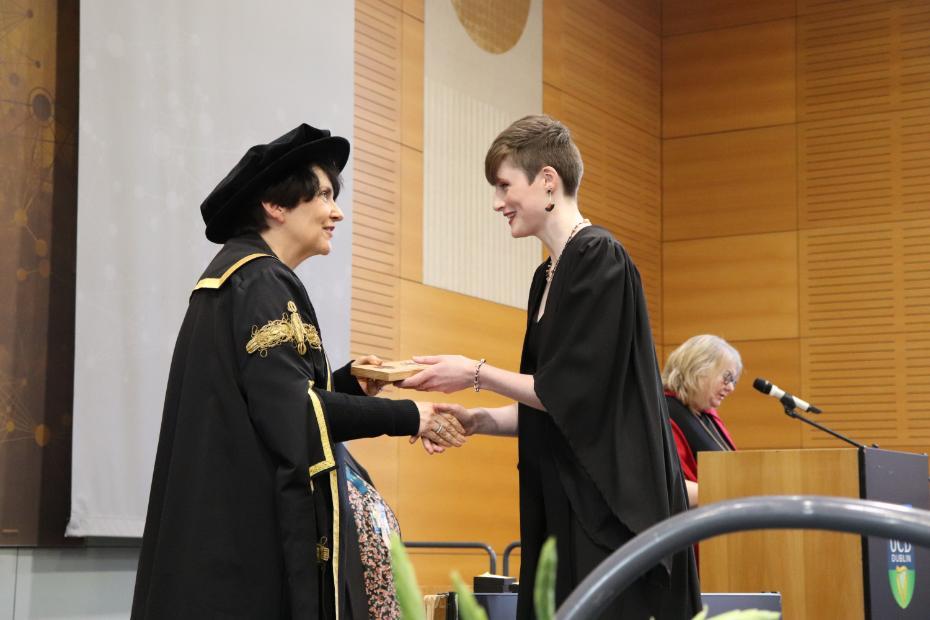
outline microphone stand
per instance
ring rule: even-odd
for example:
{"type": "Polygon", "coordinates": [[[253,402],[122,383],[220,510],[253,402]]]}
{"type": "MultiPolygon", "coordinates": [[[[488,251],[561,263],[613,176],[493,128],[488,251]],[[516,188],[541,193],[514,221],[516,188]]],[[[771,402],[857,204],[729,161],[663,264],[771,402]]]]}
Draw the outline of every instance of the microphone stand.
{"type": "MultiPolygon", "coordinates": [[[[788,402],[780,401],[784,409],[785,414],[792,418],[799,420],[831,435],[861,450],[865,450],[866,446],[846,436],[801,415],[796,412],[793,402],[788,402]]],[[[872,448],[878,448],[878,445],[873,443],[872,448]]],[[[930,482],[930,476],[927,481],[930,482]]]]}
{"type": "Polygon", "coordinates": [[[785,414],[792,418],[799,420],[829,434],[851,445],[864,450],[866,446],[846,436],[816,422],[797,413],[792,403],[788,404],[782,402],[785,414]]]}

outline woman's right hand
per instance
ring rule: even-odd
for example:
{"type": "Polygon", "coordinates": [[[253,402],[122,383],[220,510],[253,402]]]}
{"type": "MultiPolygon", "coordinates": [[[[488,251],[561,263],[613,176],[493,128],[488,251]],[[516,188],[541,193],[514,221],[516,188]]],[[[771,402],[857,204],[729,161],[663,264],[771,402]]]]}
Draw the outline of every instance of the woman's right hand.
{"type": "Polygon", "coordinates": [[[420,416],[420,423],[417,435],[411,439],[411,443],[415,442],[417,438],[424,439],[424,446],[430,453],[443,451],[434,448],[460,447],[464,445],[466,432],[461,423],[451,413],[443,413],[440,409],[440,405],[426,402],[415,402],[420,416]]]}

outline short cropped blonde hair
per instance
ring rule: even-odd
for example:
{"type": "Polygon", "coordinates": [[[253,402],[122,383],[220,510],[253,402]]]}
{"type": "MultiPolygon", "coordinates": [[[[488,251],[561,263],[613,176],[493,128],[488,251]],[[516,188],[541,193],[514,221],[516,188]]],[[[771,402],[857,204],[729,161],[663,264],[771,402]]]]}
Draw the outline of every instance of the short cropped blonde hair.
{"type": "Polygon", "coordinates": [[[524,171],[528,182],[532,183],[543,167],[550,166],[557,171],[562,181],[564,194],[569,197],[576,197],[583,173],[583,164],[579,150],[572,139],[570,130],[562,123],[546,115],[535,115],[524,117],[516,121],[498,135],[487,152],[485,162],[486,179],[491,185],[495,185],[498,169],[509,157],[514,167],[524,171]]]}
{"type": "Polygon", "coordinates": [[[701,380],[710,375],[724,359],[730,359],[736,366],[737,379],[742,371],[742,362],[739,352],[723,339],[714,335],[705,334],[691,337],[671,353],[662,372],[662,379],[665,388],[674,392],[683,403],[689,407],[694,407],[701,388],[701,380]]]}

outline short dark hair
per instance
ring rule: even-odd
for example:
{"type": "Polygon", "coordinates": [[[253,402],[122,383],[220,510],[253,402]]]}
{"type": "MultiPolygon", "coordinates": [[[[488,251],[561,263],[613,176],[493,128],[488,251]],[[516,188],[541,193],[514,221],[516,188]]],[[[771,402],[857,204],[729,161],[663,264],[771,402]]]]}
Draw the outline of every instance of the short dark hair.
{"type": "Polygon", "coordinates": [[[320,184],[313,168],[318,167],[328,177],[333,189],[333,199],[338,198],[342,186],[338,168],[329,163],[312,162],[294,170],[290,174],[268,186],[257,195],[249,199],[233,225],[231,237],[249,233],[261,232],[269,228],[263,203],[268,202],[289,209],[295,208],[300,202],[311,200],[320,192],[320,184]]]}
{"type": "Polygon", "coordinates": [[[485,167],[486,178],[491,185],[495,184],[498,169],[506,159],[510,158],[514,166],[523,170],[529,183],[533,181],[544,166],[550,166],[557,171],[562,180],[564,192],[567,196],[574,197],[577,193],[583,173],[583,164],[579,150],[573,141],[569,129],[562,123],[546,115],[535,115],[524,117],[514,122],[497,136],[486,154],[485,167]]]}

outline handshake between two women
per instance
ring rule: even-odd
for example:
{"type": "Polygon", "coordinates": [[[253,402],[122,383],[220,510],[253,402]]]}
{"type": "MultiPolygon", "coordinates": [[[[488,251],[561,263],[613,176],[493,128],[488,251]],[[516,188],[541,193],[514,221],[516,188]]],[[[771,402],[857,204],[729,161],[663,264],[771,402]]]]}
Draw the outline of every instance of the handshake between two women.
{"type": "MultiPolygon", "coordinates": [[[[491,391],[520,402],[525,402],[543,409],[535,393],[532,383],[532,376],[519,374],[493,367],[482,360],[475,360],[459,355],[414,356],[413,361],[427,367],[414,375],[393,385],[400,388],[429,392],[453,393],[468,388],[491,391]]],[[[517,432],[518,407],[517,402],[501,407],[488,409],[483,407],[467,409],[458,404],[415,402],[421,414],[419,434],[411,438],[411,444],[421,438],[424,449],[430,454],[442,453],[446,448],[463,446],[466,437],[476,434],[515,436],[517,432]]],[[[366,358],[368,363],[381,364],[374,358],[366,358]]]]}

